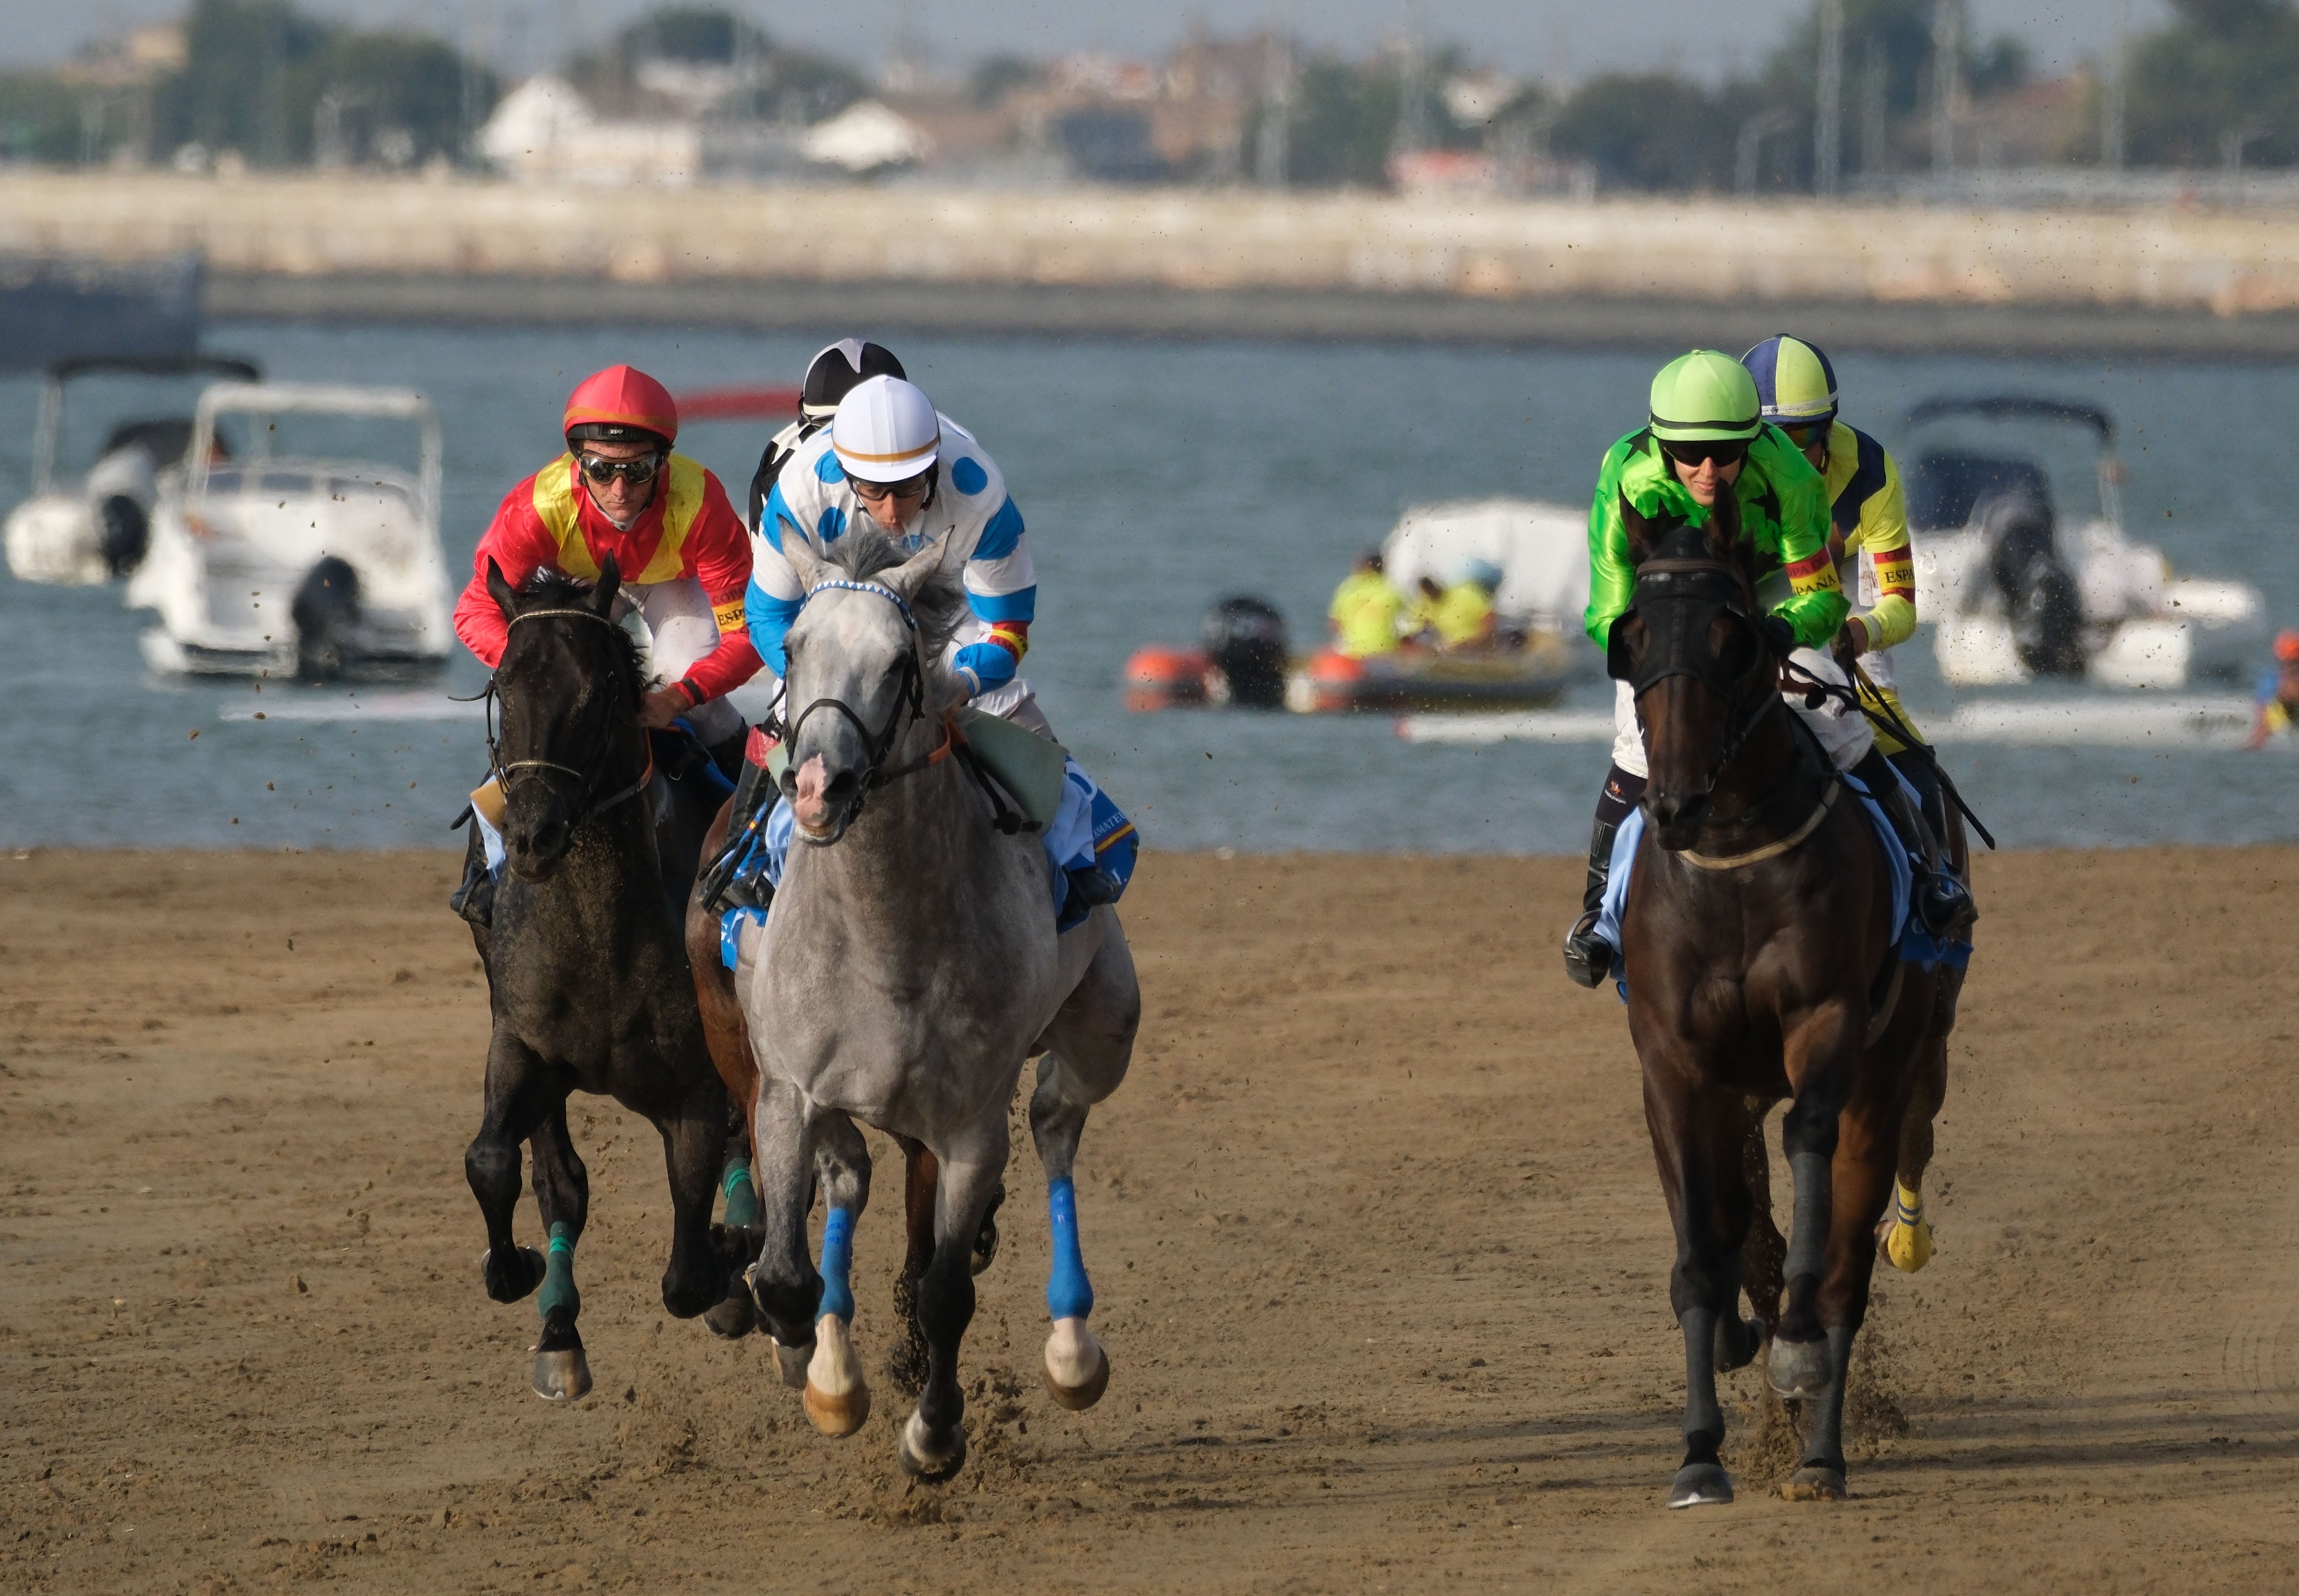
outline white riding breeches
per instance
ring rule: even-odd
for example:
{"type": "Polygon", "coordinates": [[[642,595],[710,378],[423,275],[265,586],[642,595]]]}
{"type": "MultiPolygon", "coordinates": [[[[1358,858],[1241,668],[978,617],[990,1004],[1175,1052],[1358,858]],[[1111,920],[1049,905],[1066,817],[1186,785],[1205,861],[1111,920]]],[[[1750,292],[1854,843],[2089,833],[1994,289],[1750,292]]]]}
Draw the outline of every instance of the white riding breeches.
{"type": "MultiPolygon", "coordinates": [[[[679,682],[697,661],[718,646],[720,636],[708,596],[697,578],[683,576],[647,585],[624,583],[617,600],[617,619],[623,620],[635,611],[645,623],[647,633],[643,665],[650,688],[679,682]]],[[[715,745],[741,732],[743,724],[739,712],[721,698],[694,707],[684,715],[704,745],[715,745]]]]}
{"type": "MultiPolygon", "coordinates": [[[[1791,709],[1804,721],[1839,771],[1849,771],[1858,765],[1873,746],[1873,735],[1865,715],[1832,697],[1824,700],[1818,709],[1808,708],[1802,694],[1783,693],[1791,709]]],[[[1636,714],[1634,691],[1627,682],[1616,682],[1613,763],[1623,771],[1641,778],[1649,774],[1641,728],[1636,714]]],[[[1790,658],[1800,669],[1835,686],[1848,687],[1848,679],[1828,653],[1807,648],[1797,648],[1790,658]]]]}

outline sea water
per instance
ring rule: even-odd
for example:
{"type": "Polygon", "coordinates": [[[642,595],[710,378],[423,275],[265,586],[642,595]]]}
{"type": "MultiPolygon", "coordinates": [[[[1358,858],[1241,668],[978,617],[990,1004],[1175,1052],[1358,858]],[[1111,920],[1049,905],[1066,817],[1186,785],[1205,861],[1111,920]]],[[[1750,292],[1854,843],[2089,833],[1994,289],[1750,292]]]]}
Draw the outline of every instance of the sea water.
{"type": "MultiPolygon", "coordinates": [[[[1208,711],[1131,714],[1123,704],[1122,663],[1143,641],[1193,640],[1208,605],[1234,592],[1269,598],[1308,644],[1352,554],[1377,543],[1408,504],[1502,493],[1584,504],[1606,446],[1640,423],[1650,372],[1670,351],[1581,353],[1398,347],[895,337],[914,379],[1000,461],[1027,525],[1041,587],[1025,670],[1061,737],[1138,820],[1151,848],[1570,852],[1582,848],[1606,751],[1600,744],[1407,745],[1386,717],[1208,711]]],[[[435,686],[386,691],[162,679],[145,669],[135,640],[151,618],[122,608],[119,589],[32,587],[0,574],[0,846],[452,847],[447,826],[486,768],[480,723],[445,695],[477,691],[486,674],[461,651],[435,686]]],[[[2263,587],[2278,624],[2299,624],[2297,368],[1847,355],[1837,361],[1849,418],[1896,443],[1908,406],[1938,393],[2034,393],[2106,405],[2121,423],[2126,525],[2187,572],[2243,577],[2263,587]]],[[[478,534],[504,492],[553,455],[566,393],[593,368],[627,360],[681,392],[720,385],[793,385],[820,339],[672,331],[454,330],[241,324],[212,329],[210,348],[254,356],[273,379],[412,385],[435,400],[445,429],[444,546],[459,583],[478,534]]],[[[2013,847],[2299,838],[2299,762],[2207,750],[1976,745],[1950,750],[1951,770],[1998,837],[2013,847]]],[[[104,381],[76,393],[66,466],[81,469],[112,419],[188,409],[189,392],[104,381]]],[[[770,425],[692,425],[679,446],[717,470],[739,504],[770,425]]],[[[0,379],[0,506],[27,492],[36,381],[0,379]]],[[[1953,707],[1922,632],[1897,654],[1911,708],[1942,720],[1953,707]]],[[[2089,509],[2079,451],[2060,479],[2065,514],[2089,509]]],[[[1610,684],[1589,682],[1572,702],[1602,708],[1610,684]]]]}

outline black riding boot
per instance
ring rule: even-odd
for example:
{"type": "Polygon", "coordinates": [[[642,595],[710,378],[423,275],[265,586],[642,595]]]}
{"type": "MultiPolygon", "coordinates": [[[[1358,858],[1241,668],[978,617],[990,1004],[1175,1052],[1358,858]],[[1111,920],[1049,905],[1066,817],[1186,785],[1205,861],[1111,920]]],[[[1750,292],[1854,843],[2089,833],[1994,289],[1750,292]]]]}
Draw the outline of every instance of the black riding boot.
{"type": "Polygon", "coordinates": [[[1866,785],[1883,810],[1909,856],[1914,877],[1912,889],[1914,911],[1921,923],[1937,940],[1966,940],[1978,914],[1969,889],[1946,864],[1942,847],[1896,776],[1889,760],[1873,747],[1850,773],[1866,785]]]}
{"type": "Polygon", "coordinates": [[[484,845],[476,817],[469,823],[474,829],[467,848],[466,869],[461,883],[449,898],[450,910],[477,928],[491,928],[495,881],[486,864],[484,845]]]}
{"type": "Polygon", "coordinates": [[[1614,766],[1610,770],[1599,800],[1591,839],[1582,910],[1564,941],[1564,953],[1566,973],[1576,983],[1594,989],[1609,978],[1617,951],[1595,930],[1607,885],[1614,845],[1619,827],[1641,797],[1646,781],[1614,766]]]}
{"type": "Polygon", "coordinates": [[[739,784],[746,767],[744,755],[748,732],[746,729],[716,743],[707,745],[707,750],[718,769],[729,781],[739,784]]]}
{"type": "Polygon", "coordinates": [[[777,793],[765,769],[741,758],[725,840],[718,854],[703,863],[699,888],[705,907],[717,914],[731,907],[768,908],[774,890],[762,871],[745,881],[735,881],[735,872],[743,859],[756,827],[777,793]]]}

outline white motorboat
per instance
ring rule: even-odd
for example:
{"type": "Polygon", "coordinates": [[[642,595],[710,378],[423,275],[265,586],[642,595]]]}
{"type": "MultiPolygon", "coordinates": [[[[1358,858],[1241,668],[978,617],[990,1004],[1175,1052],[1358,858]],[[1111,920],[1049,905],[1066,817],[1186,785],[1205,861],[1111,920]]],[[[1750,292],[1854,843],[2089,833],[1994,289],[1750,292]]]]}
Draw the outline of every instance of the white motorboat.
{"type": "Polygon", "coordinates": [[[59,471],[67,387],[83,376],[127,375],[173,379],[203,376],[255,382],[261,371],[248,360],[223,356],[75,358],[55,363],[46,370],[34,436],[33,494],[11,512],[0,534],[10,568],[19,581],[91,586],[128,575],[148,550],[150,520],[165,482],[178,481],[195,424],[189,417],[173,416],[129,420],[114,426],[91,469],[81,478],[66,478],[59,471]]]}
{"type": "Polygon", "coordinates": [[[1493,598],[1496,614],[1505,626],[1572,641],[1580,639],[1589,595],[1588,509],[1506,497],[1415,506],[1407,509],[1382,544],[1385,574],[1400,592],[1412,593],[1424,575],[1447,586],[1462,579],[1481,565],[1501,573],[1493,598]]]}
{"type": "Polygon", "coordinates": [[[1909,413],[1908,424],[1934,436],[1909,451],[1908,508],[1915,550],[1918,616],[1934,627],[1936,657],[1945,680],[1961,687],[2012,685],[2044,677],[2084,678],[2101,687],[2176,691],[2204,679],[2245,680],[2265,654],[2269,627],[2260,590],[2239,581],[2176,575],[2161,550],[2129,539],[2123,527],[2112,418],[2098,407],[2022,395],[1930,400],[1909,413]],[[2004,428],[2015,422],[2087,429],[2096,440],[2096,513],[2071,526],[2054,502],[2049,473],[2038,458],[2003,451],[2004,428]],[[1938,441],[1955,422],[1969,418],[1988,424],[1978,448],[1938,441]]]}
{"type": "Polygon", "coordinates": [[[140,639],[146,662],[160,672],[361,681],[407,679],[437,668],[451,647],[450,588],[438,532],[443,449],[440,426],[431,402],[412,390],[343,385],[233,383],[212,385],[198,401],[184,472],[162,486],[152,520],[150,550],[128,585],[127,604],[156,611],[159,622],[140,639]],[[270,443],[283,422],[301,418],[338,434],[347,421],[410,422],[419,434],[416,470],[365,459],[271,454],[270,443]],[[246,459],[216,459],[212,443],[220,420],[244,415],[257,448],[246,459]]]}

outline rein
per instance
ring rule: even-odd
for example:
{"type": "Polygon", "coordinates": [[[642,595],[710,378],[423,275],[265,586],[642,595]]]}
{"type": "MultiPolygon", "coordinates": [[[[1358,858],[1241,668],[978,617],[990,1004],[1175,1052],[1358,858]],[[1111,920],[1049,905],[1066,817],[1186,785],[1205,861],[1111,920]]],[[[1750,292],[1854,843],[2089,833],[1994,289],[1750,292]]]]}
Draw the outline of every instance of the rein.
{"type": "MultiPolygon", "coordinates": [[[[652,779],[655,770],[652,742],[641,730],[640,738],[646,757],[643,769],[635,782],[602,798],[594,794],[612,735],[611,728],[602,739],[589,770],[540,757],[502,761],[496,724],[497,682],[492,674],[482,696],[492,775],[507,796],[512,773],[527,771],[553,771],[582,781],[585,802],[569,819],[569,825],[577,825],[639,794],[652,779]]],[[[579,617],[618,631],[618,623],[585,608],[555,608],[526,611],[509,618],[510,626],[532,619],[579,617]]]]}

